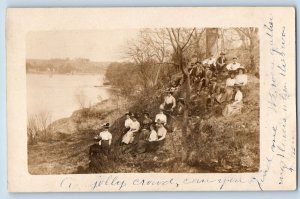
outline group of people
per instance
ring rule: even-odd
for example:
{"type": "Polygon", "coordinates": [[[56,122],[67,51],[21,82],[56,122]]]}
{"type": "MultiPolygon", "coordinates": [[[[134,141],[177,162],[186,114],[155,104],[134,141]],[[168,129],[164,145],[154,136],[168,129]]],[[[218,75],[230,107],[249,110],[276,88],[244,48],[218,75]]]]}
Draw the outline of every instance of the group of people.
{"type": "Polygon", "coordinates": [[[221,104],[226,103],[226,105],[222,112],[223,116],[227,117],[228,116],[240,113],[243,105],[242,101],[243,97],[242,88],[248,83],[248,78],[246,74],[245,75],[246,70],[241,64],[237,62],[238,57],[234,56],[232,62],[228,63],[225,53],[221,52],[219,57],[216,59],[211,55],[206,59],[201,62],[191,63],[189,70],[192,83],[197,90],[198,94],[207,93],[207,100],[206,104],[208,109],[216,103],[221,104]]]}
{"type": "MultiPolygon", "coordinates": [[[[207,94],[207,99],[206,104],[208,108],[213,106],[215,103],[220,104],[226,103],[225,107],[222,112],[224,117],[240,113],[243,105],[243,97],[242,88],[247,84],[248,79],[245,68],[241,64],[237,62],[237,57],[233,57],[232,63],[227,63],[227,58],[225,57],[225,53],[222,52],[216,60],[212,55],[201,62],[195,62],[190,64],[189,70],[191,82],[198,94],[205,93],[207,94]]],[[[133,145],[139,153],[145,152],[147,147],[159,146],[165,139],[168,132],[173,132],[172,123],[172,116],[175,110],[178,112],[182,111],[184,104],[184,99],[180,98],[176,100],[173,94],[176,89],[176,85],[167,90],[167,94],[159,108],[159,111],[153,120],[148,112],[144,112],[142,117],[139,122],[137,117],[138,116],[128,111],[125,115],[123,134],[120,145],[133,145]]],[[[109,123],[103,124],[104,130],[97,137],[102,148],[108,152],[112,141],[112,134],[108,131],[109,127],[109,123]]],[[[179,86],[177,85],[178,88],[182,82],[178,81],[179,86]]]]}

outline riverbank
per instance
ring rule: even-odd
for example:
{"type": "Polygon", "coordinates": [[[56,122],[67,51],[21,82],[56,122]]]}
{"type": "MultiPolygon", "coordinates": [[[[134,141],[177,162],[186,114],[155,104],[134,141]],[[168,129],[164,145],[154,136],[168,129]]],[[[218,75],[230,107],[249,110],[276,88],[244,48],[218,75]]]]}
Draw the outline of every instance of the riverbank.
{"type": "Polygon", "coordinates": [[[51,129],[51,134],[48,140],[44,141],[38,141],[36,144],[28,145],[28,171],[32,174],[65,174],[77,172],[77,167],[80,166],[86,168],[89,163],[88,154],[89,146],[94,142],[92,138],[98,134],[102,124],[105,122],[112,122],[123,115],[127,104],[125,99],[113,96],[112,97],[86,109],[81,109],[73,112],[72,116],[55,121],[48,126],[48,129],[51,129]]]}
{"type": "MultiPolygon", "coordinates": [[[[139,114],[147,109],[153,118],[161,101],[162,92],[158,90],[151,91],[152,95],[143,95],[135,101],[128,102],[122,98],[115,96],[87,109],[82,109],[74,112],[71,117],[51,123],[51,128],[55,129],[53,139],[46,142],[39,142],[35,145],[28,145],[28,165],[30,174],[58,174],[81,173],[126,173],[137,172],[142,173],[147,172],[177,173],[234,172],[257,172],[259,168],[259,88],[259,79],[254,76],[249,76],[249,81],[243,92],[245,93],[244,106],[241,114],[224,118],[221,113],[225,105],[216,105],[209,111],[199,115],[190,116],[188,134],[190,142],[186,155],[187,160],[182,161],[182,127],[183,117],[179,115],[175,117],[173,124],[176,130],[168,133],[164,144],[159,150],[140,154],[123,151],[133,150],[132,146],[120,146],[124,121],[123,113],[129,110],[139,114]],[[93,139],[99,132],[101,126],[105,121],[112,124],[110,131],[113,135],[112,148],[110,157],[97,156],[89,157],[89,147],[94,143],[93,139]]],[[[202,112],[203,102],[199,97],[190,109],[202,112]]]]}

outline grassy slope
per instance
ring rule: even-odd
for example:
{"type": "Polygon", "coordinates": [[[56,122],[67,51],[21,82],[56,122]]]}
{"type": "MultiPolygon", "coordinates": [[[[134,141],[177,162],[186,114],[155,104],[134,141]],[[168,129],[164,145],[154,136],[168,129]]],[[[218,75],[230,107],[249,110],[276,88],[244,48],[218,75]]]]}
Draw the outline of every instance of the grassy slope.
{"type": "MultiPolygon", "coordinates": [[[[181,117],[177,117],[175,123],[177,129],[173,134],[169,133],[163,147],[155,152],[133,155],[129,153],[123,154],[119,142],[121,138],[124,118],[119,118],[126,109],[120,110],[116,109],[114,101],[107,101],[90,109],[90,116],[86,117],[78,123],[80,113],[78,112],[69,118],[79,126],[78,131],[70,135],[60,134],[52,142],[46,143],[40,143],[28,147],[29,167],[30,174],[57,174],[78,172],[77,169],[80,166],[84,168],[84,173],[107,172],[207,172],[211,171],[220,172],[230,172],[257,171],[259,164],[259,88],[259,80],[251,76],[248,84],[244,91],[246,93],[244,100],[245,107],[242,112],[238,117],[234,116],[225,118],[220,115],[223,106],[215,106],[205,119],[200,119],[200,117],[192,117],[190,121],[191,143],[187,164],[180,161],[181,156],[181,117]],[[88,156],[88,148],[93,142],[93,136],[97,134],[98,126],[105,121],[115,121],[113,125],[110,129],[114,137],[113,144],[112,158],[108,160],[96,157],[91,161],[102,166],[98,168],[91,168],[88,156]],[[103,162],[110,162],[104,166],[103,162]]],[[[151,95],[145,95],[145,98],[140,99],[138,104],[133,105],[130,110],[137,112],[141,112],[145,110],[150,110],[151,115],[155,115],[158,105],[161,100],[159,96],[159,91],[153,91],[151,95]]],[[[195,103],[195,107],[202,106],[201,101],[195,103]]]]}

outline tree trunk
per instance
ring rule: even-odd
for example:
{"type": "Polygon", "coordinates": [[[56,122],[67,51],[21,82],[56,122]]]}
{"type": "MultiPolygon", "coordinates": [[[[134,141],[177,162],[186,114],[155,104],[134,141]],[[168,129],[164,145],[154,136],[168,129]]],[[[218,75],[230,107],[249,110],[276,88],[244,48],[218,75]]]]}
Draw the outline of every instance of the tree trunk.
{"type": "Polygon", "coordinates": [[[254,43],[253,38],[251,38],[249,39],[250,43],[249,47],[250,61],[250,69],[252,72],[255,68],[254,53],[253,55],[254,47],[254,43]]]}
{"type": "Polygon", "coordinates": [[[158,82],[159,75],[161,70],[162,65],[160,64],[159,64],[157,73],[156,74],[155,81],[154,82],[154,86],[156,86],[158,82]]]}
{"type": "Polygon", "coordinates": [[[217,48],[218,38],[218,28],[207,28],[206,31],[206,57],[209,57],[210,55],[211,54],[216,55],[218,50],[217,48]]]}

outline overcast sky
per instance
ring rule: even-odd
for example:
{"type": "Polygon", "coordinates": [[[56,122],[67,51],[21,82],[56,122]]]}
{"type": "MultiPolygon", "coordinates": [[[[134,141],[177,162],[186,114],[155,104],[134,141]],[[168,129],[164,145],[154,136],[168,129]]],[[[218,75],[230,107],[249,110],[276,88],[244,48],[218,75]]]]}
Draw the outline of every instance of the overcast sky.
{"type": "Polygon", "coordinates": [[[89,30],[67,31],[49,31],[31,32],[27,34],[26,53],[27,59],[40,59],[63,58],[87,58],[93,61],[120,61],[125,56],[122,53],[122,49],[125,45],[127,40],[130,39],[135,38],[138,30],[129,30],[89,30]]]}

